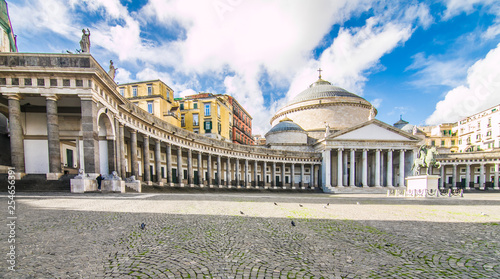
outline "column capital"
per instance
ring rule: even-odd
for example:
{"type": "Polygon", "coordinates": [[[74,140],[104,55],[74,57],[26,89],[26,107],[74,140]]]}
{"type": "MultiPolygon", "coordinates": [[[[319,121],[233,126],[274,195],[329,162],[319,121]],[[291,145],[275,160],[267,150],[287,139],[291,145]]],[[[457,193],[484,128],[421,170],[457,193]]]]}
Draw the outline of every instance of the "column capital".
{"type": "Polygon", "coordinates": [[[98,101],[98,100],[94,94],[90,93],[81,93],[83,94],[78,94],[78,96],[82,101],[84,100],[89,101],[93,101],[97,103],[98,101]]]}
{"type": "Polygon", "coordinates": [[[366,152],[370,150],[369,148],[363,148],[363,152],[366,152]]]}
{"type": "Polygon", "coordinates": [[[49,93],[42,93],[41,96],[46,98],[47,100],[56,101],[59,99],[59,96],[55,95],[57,94],[49,93]]]}
{"type": "Polygon", "coordinates": [[[338,148],[337,150],[339,151],[343,151],[345,149],[343,148],[338,148]]]}
{"type": "Polygon", "coordinates": [[[354,152],[358,149],[354,148],[349,149],[352,151],[350,152],[354,152]]]}
{"type": "Polygon", "coordinates": [[[10,100],[19,100],[23,99],[22,95],[17,93],[3,93],[1,94],[5,96],[10,100]]]}

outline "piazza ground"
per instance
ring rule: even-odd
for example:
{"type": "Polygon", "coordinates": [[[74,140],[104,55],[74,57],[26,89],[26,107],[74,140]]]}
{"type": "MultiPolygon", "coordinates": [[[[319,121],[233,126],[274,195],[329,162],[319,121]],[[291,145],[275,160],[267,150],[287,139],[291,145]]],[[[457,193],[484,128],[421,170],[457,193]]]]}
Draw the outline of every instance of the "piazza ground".
{"type": "MultiPolygon", "coordinates": [[[[66,193],[21,193],[16,198],[16,244],[17,264],[15,272],[8,272],[5,259],[1,263],[0,278],[500,278],[500,193],[467,194],[463,197],[415,199],[391,198],[376,194],[340,195],[315,194],[229,193],[108,194],[94,193],[77,195],[66,193]],[[142,222],[146,225],[144,231],[139,227],[142,222]]],[[[1,229],[2,254],[7,254],[8,227],[4,225],[1,229]]],[[[7,209],[7,200],[4,195],[0,201],[7,209]]]]}

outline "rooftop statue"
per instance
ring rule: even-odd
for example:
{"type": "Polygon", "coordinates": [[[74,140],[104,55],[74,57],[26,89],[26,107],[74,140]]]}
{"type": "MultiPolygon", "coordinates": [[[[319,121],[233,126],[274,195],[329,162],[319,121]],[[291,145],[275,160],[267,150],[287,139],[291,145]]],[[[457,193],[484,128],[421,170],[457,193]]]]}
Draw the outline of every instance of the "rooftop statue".
{"type": "Polygon", "coordinates": [[[85,30],[86,29],[82,29],[82,38],[80,42],[81,52],[84,53],[89,53],[90,51],[90,31],[87,27],[88,34],[85,30]]]}
{"type": "Polygon", "coordinates": [[[119,68],[115,68],[112,60],[110,60],[109,72],[108,73],[110,77],[114,80],[115,78],[116,70],[119,68]]]}
{"type": "Polygon", "coordinates": [[[429,149],[426,145],[422,145],[419,149],[418,156],[414,161],[412,166],[412,170],[414,175],[419,175],[420,173],[421,168],[425,168],[426,175],[429,175],[429,168],[431,167],[435,167],[439,168],[441,167],[440,163],[435,160],[435,155],[438,155],[438,153],[435,146],[430,147],[429,149]]]}

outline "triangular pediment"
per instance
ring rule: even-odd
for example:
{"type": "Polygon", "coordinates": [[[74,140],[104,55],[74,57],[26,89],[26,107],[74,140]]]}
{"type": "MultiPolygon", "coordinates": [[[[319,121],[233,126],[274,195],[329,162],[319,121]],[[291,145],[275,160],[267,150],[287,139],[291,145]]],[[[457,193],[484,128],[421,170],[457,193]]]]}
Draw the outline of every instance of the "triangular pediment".
{"type": "Polygon", "coordinates": [[[394,127],[380,121],[374,119],[348,129],[334,133],[328,137],[328,140],[348,140],[371,141],[419,141],[420,139],[412,135],[394,127]]]}

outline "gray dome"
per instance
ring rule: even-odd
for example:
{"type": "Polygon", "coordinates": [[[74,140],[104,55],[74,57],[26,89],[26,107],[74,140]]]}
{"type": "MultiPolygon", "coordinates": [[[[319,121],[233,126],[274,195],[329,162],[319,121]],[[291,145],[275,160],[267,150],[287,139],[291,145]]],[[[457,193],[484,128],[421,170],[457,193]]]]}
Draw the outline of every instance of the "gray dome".
{"type": "Polygon", "coordinates": [[[320,78],[319,80],[310,85],[308,89],[305,90],[296,96],[290,103],[295,103],[310,100],[322,98],[339,97],[353,97],[365,100],[363,98],[355,94],[349,92],[342,88],[331,85],[331,83],[320,78]]]}
{"type": "Polygon", "coordinates": [[[269,134],[277,132],[290,131],[294,131],[305,132],[305,130],[288,118],[285,118],[282,120],[276,125],[270,129],[266,135],[269,134]]]}

